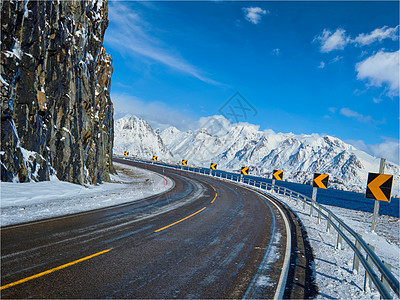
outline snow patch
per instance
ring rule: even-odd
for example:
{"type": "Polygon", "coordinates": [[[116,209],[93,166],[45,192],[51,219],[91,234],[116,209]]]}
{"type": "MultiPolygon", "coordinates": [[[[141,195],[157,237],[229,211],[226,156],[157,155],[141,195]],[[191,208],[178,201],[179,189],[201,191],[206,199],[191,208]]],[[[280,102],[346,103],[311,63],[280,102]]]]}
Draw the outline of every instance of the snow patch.
{"type": "Polygon", "coordinates": [[[14,38],[15,43],[12,51],[4,51],[4,54],[7,56],[5,57],[10,57],[14,56],[20,60],[21,58],[22,53],[18,39],[14,38]]]}
{"type": "Polygon", "coordinates": [[[162,176],[156,173],[121,164],[113,163],[118,168],[123,168],[134,174],[134,177],[119,171],[117,175],[110,176],[114,183],[105,183],[96,186],[92,185],[87,186],[83,186],[62,181],[50,181],[23,183],[16,183],[0,182],[0,186],[1,200],[0,204],[1,210],[1,226],[9,225],[32,221],[102,208],[137,200],[164,192],[173,187],[173,181],[166,177],[165,188],[162,176]]]}
{"type": "Polygon", "coordinates": [[[257,280],[256,285],[262,287],[269,287],[273,286],[273,282],[272,281],[269,277],[265,275],[261,275],[257,280]]]}
{"type": "Polygon", "coordinates": [[[9,85],[2,76],[0,73],[0,81],[3,85],[8,86],[9,86],[9,85]]]}

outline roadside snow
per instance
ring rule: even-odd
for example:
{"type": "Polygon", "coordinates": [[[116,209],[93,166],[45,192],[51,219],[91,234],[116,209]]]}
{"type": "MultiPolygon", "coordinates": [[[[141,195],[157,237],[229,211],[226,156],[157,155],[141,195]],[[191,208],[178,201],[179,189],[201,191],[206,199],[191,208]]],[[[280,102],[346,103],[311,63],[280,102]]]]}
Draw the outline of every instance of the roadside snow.
{"type": "Polygon", "coordinates": [[[60,181],[32,182],[28,183],[14,183],[0,182],[1,191],[0,189],[1,226],[5,226],[70,214],[107,207],[140,199],[164,192],[172,188],[174,186],[172,179],[166,178],[165,187],[162,176],[154,172],[144,170],[123,164],[113,163],[119,175],[110,175],[112,183],[107,182],[99,185],[83,186],[66,182],[60,181]]]}
{"type": "MultiPolygon", "coordinates": [[[[352,270],[354,253],[350,247],[344,242],[341,250],[336,249],[337,235],[336,231],[332,227],[329,233],[326,232],[326,221],[322,221],[318,225],[316,212],[311,218],[309,215],[309,207],[304,211],[301,204],[297,207],[295,201],[290,201],[281,195],[272,194],[291,208],[300,219],[305,227],[312,247],[314,252],[315,260],[316,282],[318,286],[319,292],[317,299],[380,299],[379,293],[374,289],[368,292],[364,292],[364,276],[365,272],[361,262],[358,274],[353,274],[352,270]]],[[[388,263],[392,266],[392,272],[396,278],[400,278],[400,245],[399,238],[400,218],[385,216],[380,216],[377,227],[377,233],[371,233],[372,214],[348,209],[325,205],[329,209],[340,218],[363,238],[366,242],[375,247],[375,252],[380,259],[388,263]]],[[[392,292],[394,299],[399,298],[392,292]]]]}

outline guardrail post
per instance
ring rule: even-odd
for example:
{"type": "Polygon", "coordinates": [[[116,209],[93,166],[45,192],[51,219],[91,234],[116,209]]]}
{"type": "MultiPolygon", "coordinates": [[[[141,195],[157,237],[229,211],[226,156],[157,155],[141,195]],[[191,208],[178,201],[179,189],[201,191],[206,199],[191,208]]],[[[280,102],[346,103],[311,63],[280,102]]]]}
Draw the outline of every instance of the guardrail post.
{"type": "Polygon", "coordinates": [[[327,225],[326,232],[329,233],[330,232],[331,222],[330,224],[331,217],[330,213],[328,214],[327,225]]]}
{"type": "MultiPolygon", "coordinates": [[[[342,241],[342,237],[339,231],[338,233],[337,244],[336,248],[340,250],[341,249],[342,241]]],[[[340,223],[339,224],[339,230],[342,230],[342,227],[340,223]]]]}
{"type": "MultiPolygon", "coordinates": [[[[356,253],[354,253],[353,263],[353,267],[352,272],[353,270],[353,274],[357,274],[359,270],[359,265],[360,261],[356,253]]],[[[355,247],[359,250],[361,250],[361,247],[357,239],[356,240],[355,247]]]]}
{"type": "Polygon", "coordinates": [[[313,204],[314,206],[313,201],[311,201],[310,208],[310,214],[308,215],[312,216],[313,214],[313,204]]]}
{"type": "MultiPolygon", "coordinates": [[[[369,291],[371,288],[371,279],[367,271],[365,271],[365,276],[364,287],[364,291],[369,291]]],[[[367,254],[366,260],[369,265],[371,260],[370,256],[367,254]]],[[[374,247],[369,244],[367,244],[372,251],[376,250],[375,249],[374,247]]]]}
{"type": "Polygon", "coordinates": [[[303,200],[303,210],[307,209],[306,208],[306,202],[304,196],[302,202],[303,200]]]}
{"type": "Polygon", "coordinates": [[[298,206],[299,196],[297,193],[296,198],[296,206],[298,206]]]}
{"type": "MultiPolygon", "coordinates": [[[[381,277],[381,281],[382,283],[388,291],[391,289],[389,284],[385,277],[384,277],[382,273],[381,277]]],[[[384,261],[382,261],[385,266],[387,267],[390,272],[391,272],[392,266],[388,263],[387,263],[384,261]]]]}
{"type": "Polygon", "coordinates": [[[318,222],[316,223],[321,224],[321,216],[320,209],[319,207],[318,214],[318,222]]]}

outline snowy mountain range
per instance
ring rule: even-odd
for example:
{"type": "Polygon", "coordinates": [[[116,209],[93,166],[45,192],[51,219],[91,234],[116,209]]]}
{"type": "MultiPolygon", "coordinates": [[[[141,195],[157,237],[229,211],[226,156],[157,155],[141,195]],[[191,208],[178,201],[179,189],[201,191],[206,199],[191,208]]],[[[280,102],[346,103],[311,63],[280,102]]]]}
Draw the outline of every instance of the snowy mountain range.
{"type": "Polygon", "coordinates": [[[163,161],[173,162],[173,155],[164,144],[160,136],[154,132],[150,125],[144,120],[135,116],[126,116],[114,121],[114,145],[113,150],[114,154],[122,154],[126,151],[128,151],[130,156],[146,159],[150,159],[154,155],[159,156],[163,161]]]}
{"type": "MultiPolygon", "coordinates": [[[[303,134],[297,135],[290,133],[276,133],[271,130],[260,131],[258,126],[246,123],[233,123],[221,116],[213,116],[202,119],[197,130],[184,132],[174,127],[170,127],[162,131],[154,131],[146,121],[134,116],[128,116],[115,121],[114,154],[121,154],[126,150],[136,157],[150,159],[152,155],[158,155],[159,159],[167,162],[178,163],[183,159],[187,159],[190,165],[209,167],[211,161],[218,164],[218,169],[233,171],[239,171],[241,167],[246,166],[250,167],[250,174],[271,178],[273,169],[279,169],[284,171],[284,180],[301,183],[310,183],[315,172],[329,174],[329,186],[337,189],[364,192],[367,180],[368,172],[378,172],[380,159],[372,156],[332,136],[315,134],[307,135],[303,134]]],[[[385,168],[385,173],[395,175],[392,195],[399,195],[399,166],[387,161],[385,168]]]]}

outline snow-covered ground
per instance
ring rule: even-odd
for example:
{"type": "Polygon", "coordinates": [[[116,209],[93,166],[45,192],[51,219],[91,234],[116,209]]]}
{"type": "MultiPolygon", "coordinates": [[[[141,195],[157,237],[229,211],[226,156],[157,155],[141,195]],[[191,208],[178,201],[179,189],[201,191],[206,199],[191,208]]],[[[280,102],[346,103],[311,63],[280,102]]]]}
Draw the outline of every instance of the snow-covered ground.
{"type": "MultiPolygon", "coordinates": [[[[300,219],[305,227],[312,247],[314,252],[315,260],[316,281],[319,291],[317,298],[322,299],[380,299],[379,293],[375,290],[364,292],[364,276],[365,272],[361,262],[358,274],[353,274],[352,270],[354,253],[350,247],[344,242],[341,250],[336,249],[337,234],[333,227],[329,233],[326,232],[326,221],[317,222],[317,215],[309,216],[309,209],[308,205],[304,211],[302,204],[296,205],[296,201],[290,201],[286,198],[272,194],[290,207],[300,219]]],[[[364,240],[375,248],[375,252],[380,259],[388,263],[392,266],[392,272],[398,280],[400,276],[400,241],[399,237],[400,233],[400,218],[385,216],[380,216],[377,227],[377,233],[371,233],[372,214],[348,209],[325,205],[330,210],[341,219],[355,231],[362,236],[364,240]]],[[[391,296],[395,296],[394,292],[391,296]]]]}
{"type": "Polygon", "coordinates": [[[1,211],[1,226],[16,224],[86,211],[97,209],[145,198],[168,190],[173,187],[173,181],[166,177],[164,186],[163,177],[157,173],[129,166],[123,164],[113,163],[117,170],[118,175],[111,175],[112,182],[109,182],[94,186],[83,186],[61,181],[34,182],[26,183],[14,183],[0,182],[1,192],[0,190],[1,199],[0,203],[1,211]]]}

